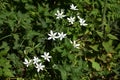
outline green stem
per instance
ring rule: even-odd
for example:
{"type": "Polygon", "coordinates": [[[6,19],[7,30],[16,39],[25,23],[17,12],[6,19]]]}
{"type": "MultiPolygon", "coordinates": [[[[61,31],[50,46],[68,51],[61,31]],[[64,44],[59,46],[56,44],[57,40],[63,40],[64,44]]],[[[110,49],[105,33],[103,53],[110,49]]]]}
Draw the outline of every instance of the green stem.
{"type": "Polygon", "coordinates": [[[102,28],[104,34],[105,34],[105,30],[106,20],[106,15],[107,5],[106,7],[107,3],[107,0],[105,0],[104,5],[103,11],[102,24],[103,25],[102,28]]]}
{"type": "Polygon", "coordinates": [[[41,80],[40,73],[37,73],[37,76],[38,80],[41,80]]]}
{"type": "Polygon", "coordinates": [[[5,36],[0,39],[0,41],[8,37],[13,36],[11,34],[6,36],[5,36]]]}
{"type": "Polygon", "coordinates": [[[103,23],[107,22],[106,21],[106,13],[107,5],[106,7],[107,3],[107,0],[105,0],[104,4],[103,13],[103,23]]]}

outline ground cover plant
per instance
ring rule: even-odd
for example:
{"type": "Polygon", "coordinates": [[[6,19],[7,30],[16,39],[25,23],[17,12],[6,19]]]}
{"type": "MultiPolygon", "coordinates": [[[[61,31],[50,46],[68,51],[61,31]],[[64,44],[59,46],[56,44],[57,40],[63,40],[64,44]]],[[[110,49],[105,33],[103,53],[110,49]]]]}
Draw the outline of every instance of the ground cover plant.
{"type": "Polygon", "coordinates": [[[12,79],[21,80],[118,80],[120,77],[120,38],[120,24],[119,26],[120,20],[120,0],[0,0],[0,80],[14,80],[12,79]]]}

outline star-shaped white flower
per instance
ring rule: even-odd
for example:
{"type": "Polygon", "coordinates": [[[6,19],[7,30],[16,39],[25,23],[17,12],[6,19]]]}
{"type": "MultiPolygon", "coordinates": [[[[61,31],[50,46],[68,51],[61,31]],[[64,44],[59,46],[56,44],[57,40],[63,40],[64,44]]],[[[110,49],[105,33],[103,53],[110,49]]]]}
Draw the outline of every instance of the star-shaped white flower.
{"type": "Polygon", "coordinates": [[[77,44],[75,40],[72,42],[71,40],[70,43],[73,44],[74,48],[78,48],[79,49],[80,44],[77,44]]]}
{"type": "Polygon", "coordinates": [[[89,24],[86,24],[84,19],[80,19],[79,21],[81,26],[87,26],[89,24]]]}
{"type": "Polygon", "coordinates": [[[40,64],[36,64],[37,72],[39,72],[40,70],[44,70],[42,69],[46,66],[41,64],[43,63],[38,63],[40,64]]]}
{"type": "Polygon", "coordinates": [[[75,17],[69,17],[71,18],[67,18],[68,22],[70,22],[72,25],[75,21],[75,17]]]}
{"type": "Polygon", "coordinates": [[[31,64],[32,60],[27,60],[25,57],[25,62],[23,62],[27,67],[31,64]]]}
{"type": "Polygon", "coordinates": [[[40,56],[42,57],[49,62],[50,62],[50,58],[53,56],[49,56],[49,52],[45,52],[43,53],[45,54],[40,56]]]}
{"type": "Polygon", "coordinates": [[[62,15],[64,14],[64,10],[61,9],[60,12],[58,9],[56,14],[55,12],[56,17],[57,15],[56,19],[61,19],[67,15],[62,15]]]}
{"type": "Polygon", "coordinates": [[[34,56],[33,63],[34,64],[38,64],[38,62],[42,61],[37,57],[34,56]]]}
{"type": "Polygon", "coordinates": [[[66,33],[65,35],[62,31],[61,33],[58,33],[58,39],[59,37],[61,41],[64,37],[65,39],[66,33]]]}
{"type": "Polygon", "coordinates": [[[78,10],[76,5],[75,7],[72,3],[70,6],[71,11],[72,10],[78,10]]]}
{"type": "Polygon", "coordinates": [[[53,33],[52,29],[50,32],[51,33],[47,35],[49,35],[48,40],[51,40],[52,39],[54,40],[59,37],[55,36],[57,35],[57,33],[53,33]]]}
{"type": "Polygon", "coordinates": [[[77,16],[79,20],[81,26],[87,26],[89,24],[86,24],[84,19],[83,19],[78,16],[77,16]]]}

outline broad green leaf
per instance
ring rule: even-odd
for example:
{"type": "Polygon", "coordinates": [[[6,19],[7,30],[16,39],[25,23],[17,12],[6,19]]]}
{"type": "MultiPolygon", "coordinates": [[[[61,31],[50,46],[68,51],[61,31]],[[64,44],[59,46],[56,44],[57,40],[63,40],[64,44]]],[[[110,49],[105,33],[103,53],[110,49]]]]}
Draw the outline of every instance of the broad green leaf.
{"type": "Polygon", "coordinates": [[[92,60],[91,63],[92,61],[92,67],[98,71],[102,70],[101,69],[100,64],[99,63],[92,60]]]}
{"type": "Polygon", "coordinates": [[[101,20],[103,19],[98,17],[97,20],[99,21],[103,21],[101,20]]]}
{"type": "Polygon", "coordinates": [[[103,32],[96,31],[98,35],[102,38],[103,38],[103,32]]]}
{"type": "Polygon", "coordinates": [[[120,48],[120,42],[115,49],[115,50],[119,50],[120,48]]]}
{"type": "Polygon", "coordinates": [[[105,51],[109,53],[110,52],[110,48],[109,48],[111,44],[112,43],[107,42],[103,42],[102,44],[105,49],[105,51]]]}
{"type": "Polygon", "coordinates": [[[110,26],[106,25],[105,30],[107,33],[110,33],[111,30],[110,26]]]}
{"type": "Polygon", "coordinates": [[[110,41],[104,42],[102,44],[104,48],[107,53],[114,53],[116,51],[113,50],[112,41],[113,40],[108,40],[110,41]]]}
{"type": "Polygon", "coordinates": [[[110,39],[117,40],[119,39],[114,35],[110,34],[107,35],[110,39]]]}
{"type": "Polygon", "coordinates": [[[95,44],[97,45],[92,45],[89,47],[96,51],[98,51],[98,46],[100,45],[95,44]]]}

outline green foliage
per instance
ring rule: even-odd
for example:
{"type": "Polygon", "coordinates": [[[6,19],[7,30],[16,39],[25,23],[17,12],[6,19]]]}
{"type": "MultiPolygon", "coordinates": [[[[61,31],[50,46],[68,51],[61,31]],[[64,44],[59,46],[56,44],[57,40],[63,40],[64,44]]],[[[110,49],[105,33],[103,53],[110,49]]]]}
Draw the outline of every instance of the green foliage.
{"type": "Polygon", "coordinates": [[[119,79],[120,70],[119,65],[120,67],[120,38],[119,40],[120,34],[120,1],[118,0],[0,0],[0,57],[0,79],[4,80],[6,78],[10,79],[10,77],[14,77],[18,80],[96,80],[94,79],[101,80],[115,80],[119,79]],[[29,59],[33,59],[33,56],[38,56],[40,59],[42,52],[49,52],[52,57],[49,64],[47,61],[42,63],[47,67],[43,71],[37,72],[36,68],[31,66],[27,67],[23,64],[25,58],[29,59]],[[48,40],[50,30],[57,33],[62,32],[68,35],[62,40],[57,39],[55,40],[48,40]],[[57,11],[62,9],[64,10],[65,17],[61,19],[57,19],[55,14],[57,11]],[[79,22],[78,16],[83,19],[86,20],[87,26],[81,26],[79,22]],[[75,21],[73,25],[69,23],[67,18],[70,18],[70,16],[75,17],[75,21]],[[70,5],[72,4],[76,5],[78,10],[74,11],[75,10],[70,10],[70,5]],[[74,45],[77,44],[77,47],[74,45]]]}
{"type": "Polygon", "coordinates": [[[12,71],[10,69],[13,67],[10,65],[10,61],[5,58],[5,57],[8,53],[9,49],[10,49],[6,42],[3,42],[0,48],[1,52],[0,50],[0,75],[2,78],[7,77],[13,77],[14,76],[12,71]]]}
{"type": "Polygon", "coordinates": [[[91,61],[92,63],[92,67],[98,71],[100,71],[100,67],[99,63],[95,62],[96,61],[91,61]]]}

